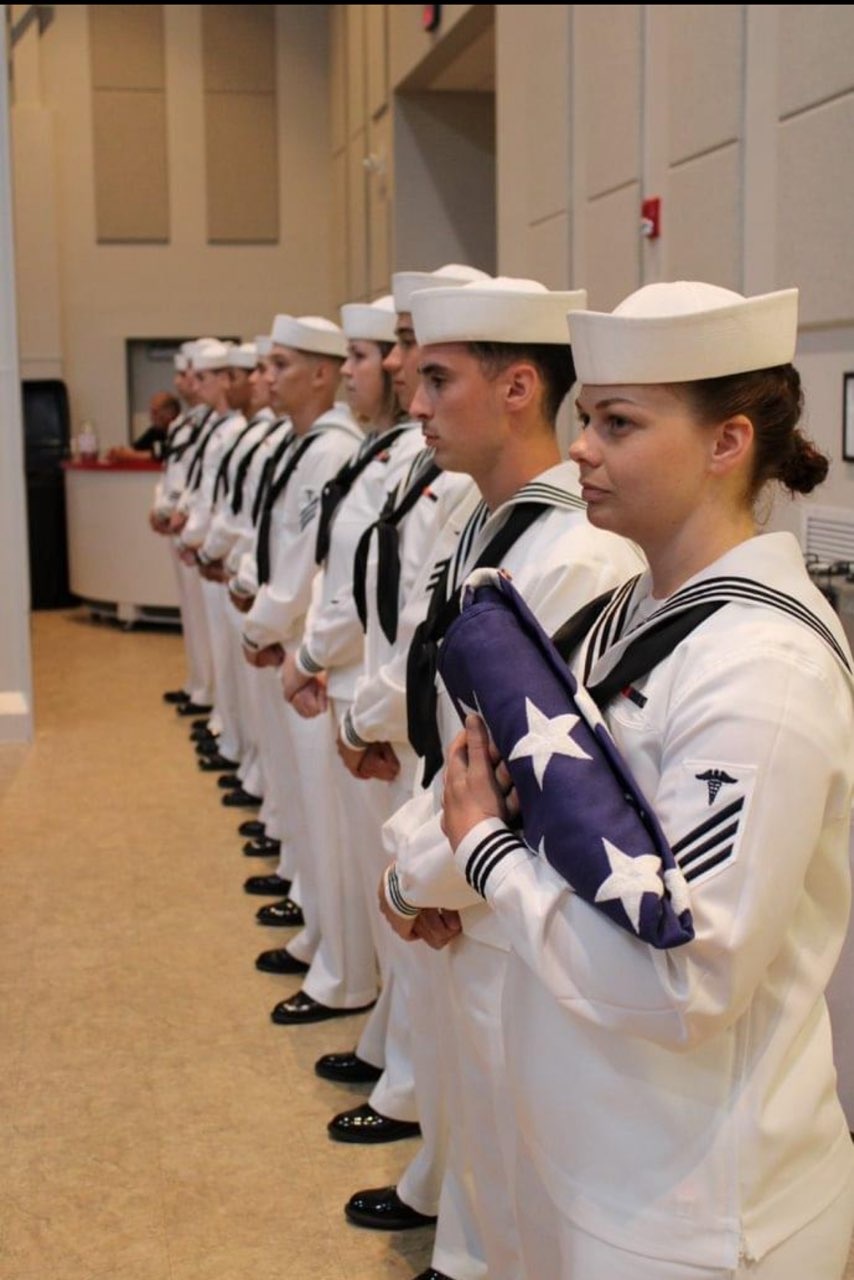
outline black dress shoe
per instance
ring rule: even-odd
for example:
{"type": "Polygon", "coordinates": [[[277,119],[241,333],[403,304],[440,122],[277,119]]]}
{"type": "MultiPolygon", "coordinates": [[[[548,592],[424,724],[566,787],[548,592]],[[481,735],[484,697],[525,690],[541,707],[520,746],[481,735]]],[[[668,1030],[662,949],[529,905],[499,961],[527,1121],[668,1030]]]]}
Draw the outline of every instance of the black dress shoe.
{"type": "Polygon", "coordinates": [[[182,705],[190,701],[190,695],[184,689],[178,690],[167,691],[163,693],[162,698],[165,703],[172,705],[182,705]]]}
{"type": "Polygon", "coordinates": [[[275,897],[281,895],[287,896],[291,887],[291,881],[274,873],[267,875],[257,875],[249,877],[244,883],[244,891],[253,895],[275,897]]]}
{"type": "Polygon", "coordinates": [[[176,706],[176,713],[180,716],[188,716],[207,717],[212,713],[213,709],[212,705],[197,704],[191,701],[188,701],[180,705],[176,706]]]}
{"type": "Polygon", "coordinates": [[[200,770],[209,772],[230,773],[234,771],[238,766],[238,762],[230,760],[225,757],[215,753],[199,759],[198,766],[200,770]]]}
{"type": "Polygon", "coordinates": [[[305,924],[302,909],[291,898],[285,898],[281,902],[265,905],[256,912],[256,919],[261,924],[276,927],[301,927],[305,924]]]}
{"type": "Polygon", "coordinates": [[[413,1279],[415,1280],[451,1280],[453,1279],[433,1268],[429,1268],[413,1279]]]}
{"type": "Polygon", "coordinates": [[[255,857],[279,857],[281,850],[281,842],[277,839],[270,838],[262,835],[253,840],[246,842],[243,847],[244,856],[255,857]]]}
{"type": "Polygon", "coordinates": [[[217,785],[220,789],[229,791],[233,790],[242,785],[237,774],[224,774],[218,778],[217,785]]]}
{"type": "Polygon", "coordinates": [[[244,856],[253,857],[259,857],[278,858],[280,855],[280,842],[262,838],[245,843],[243,847],[243,852],[244,856]]]}
{"type": "Polygon", "coordinates": [[[356,1225],[377,1229],[394,1231],[434,1225],[438,1219],[434,1216],[425,1215],[405,1204],[398,1196],[394,1185],[385,1188],[363,1190],[354,1194],[346,1204],[344,1210],[346,1218],[356,1225]]]}
{"type": "Polygon", "coordinates": [[[196,742],[195,747],[196,754],[203,757],[219,754],[219,737],[216,735],[212,735],[196,742]]]}
{"type": "Polygon", "coordinates": [[[190,740],[196,744],[217,739],[219,735],[211,731],[208,727],[193,729],[190,734],[190,740]]]}
{"type": "Polygon", "coordinates": [[[257,819],[249,819],[241,823],[238,828],[238,834],[243,837],[249,839],[257,839],[266,836],[266,828],[265,823],[257,819]]]}
{"type": "Polygon", "coordinates": [[[319,1058],[315,1064],[315,1073],[322,1078],[341,1083],[375,1083],[381,1076],[384,1070],[360,1058],[353,1050],[352,1052],[326,1054],[319,1058]]]}
{"type": "Polygon", "coordinates": [[[396,1141],[402,1139],[420,1136],[421,1128],[417,1122],[408,1122],[384,1116],[378,1112],[367,1102],[357,1107],[337,1115],[327,1124],[327,1131],[332,1139],[342,1142],[368,1144],[377,1144],[396,1141]]]}
{"type": "Polygon", "coordinates": [[[284,947],[261,952],[256,959],[255,965],[260,971],[277,974],[302,974],[308,971],[309,965],[293,956],[284,947]]]}
{"type": "Polygon", "coordinates": [[[213,733],[210,729],[210,719],[206,717],[196,719],[191,722],[191,729],[194,731],[203,729],[208,733],[213,733]]]}
{"type": "Polygon", "coordinates": [[[271,1013],[272,1021],[280,1025],[298,1025],[323,1021],[330,1019],[357,1014],[372,1008],[375,1002],[356,1008],[335,1008],[323,1005],[301,990],[292,996],[276,1005],[271,1013]]]}
{"type": "Polygon", "coordinates": [[[252,807],[259,808],[262,802],[262,797],[250,794],[241,787],[228,792],[222,797],[221,803],[227,807],[252,807]]]}

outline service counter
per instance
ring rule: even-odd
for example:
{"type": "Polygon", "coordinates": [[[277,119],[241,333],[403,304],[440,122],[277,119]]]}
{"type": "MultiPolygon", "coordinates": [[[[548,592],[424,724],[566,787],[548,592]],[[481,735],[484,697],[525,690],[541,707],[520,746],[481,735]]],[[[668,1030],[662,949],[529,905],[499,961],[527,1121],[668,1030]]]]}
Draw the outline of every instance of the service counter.
{"type": "Polygon", "coordinates": [[[149,513],[161,463],[152,461],[122,463],[77,461],[64,463],[70,583],[71,590],[96,612],[111,614],[127,625],[144,620],[180,623],[177,583],[168,539],[154,533],[149,526],[149,513]]]}

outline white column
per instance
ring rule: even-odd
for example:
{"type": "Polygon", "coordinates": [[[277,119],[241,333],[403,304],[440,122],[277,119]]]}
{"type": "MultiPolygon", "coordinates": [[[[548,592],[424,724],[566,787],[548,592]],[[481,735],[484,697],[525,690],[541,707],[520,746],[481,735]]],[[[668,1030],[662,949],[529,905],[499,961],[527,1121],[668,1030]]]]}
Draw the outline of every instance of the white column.
{"type": "Polygon", "coordinates": [[[12,176],[8,84],[8,58],[5,24],[0,24],[0,459],[0,581],[3,585],[0,609],[0,742],[26,742],[32,737],[32,687],[29,624],[29,578],[25,497],[22,413],[18,352],[12,209],[12,176]]]}

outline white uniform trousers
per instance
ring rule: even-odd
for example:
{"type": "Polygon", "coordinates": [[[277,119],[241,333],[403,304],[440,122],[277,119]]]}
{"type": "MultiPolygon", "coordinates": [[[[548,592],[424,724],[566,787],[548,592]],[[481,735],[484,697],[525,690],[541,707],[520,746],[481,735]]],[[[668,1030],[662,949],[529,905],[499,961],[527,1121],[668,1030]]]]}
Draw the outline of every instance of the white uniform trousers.
{"type": "MultiPolygon", "coordinates": [[[[428,975],[432,992],[429,1024],[419,1027],[419,1035],[412,1037],[419,1107],[424,1097],[423,1073],[432,1037],[434,1058],[434,1085],[430,1105],[436,1110],[438,1123],[443,1126],[443,1163],[436,1232],[432,1257],[433,1268],[457,1280],[490,1280],[480,1226],[475,1209],[475,1191],[465,1154],[465,1125],[458,1085],[460,1067],[457,1057],[456,1028],[450,1004],[450,948],[435,953],[423,943],[411,944],[413,951],[425,952],[429,960],[422,967],[422,974],[428,975]]],[[[408,1203],[408,1179],[415,1159],[398,1185],[398,1194],[408,1203]]]]}
{"type": "Polygon", "coordinates": [[[558,1213],[520,1138],[516,1149],[515,1187],[524,1280],[655,1280],[841,1280],[845,1273],[854,1221],[854,1179],[828,1209],[757,1261],[744,1261],[734,1270],[703,1267],[644,1256],[614,1246],[581,1231],[558,1213]]]}
{"type": "Polygon", "coordinates": [[[264,797],[260,816],[266,827],[266,835],[281,840],[280,875],[292,880],[294,869],[293,850],[303,838],[301,823],[302,816],[298,786],[294,782],[289,793],[287,779],[293,777],[292,742],[286,723],[286,705],[282,694],[279,668],[252,668],[244,661],[249,675],[250,685],[254,689],[257,716],[258,742],[265,782],[264,797]]]}
{"type": "Polygon", "coordinates": [[[376,837],[378,826],[373,809],[376,783],[354,779],[339,760],[335,746],[335,731],[345,707],[333,700],[330,712],[305,723],[322,727],[324,752],[318,750],[317,767],[306,776],[303,797],[306,807],[312,855],[317,877],[317,889],[321,939],[302,989],[319,1003],[336,1008],[357,1008],[375,1001],[378,993],[376,960],[371,924],[366,905],[358,850],[365,841],[376,837]]]}
{"type": "Polygon", "coordinates": [[[452,1148],[452,1159],[461,1151],[474,1193],[474,1206],[481,1233],[489,1280],[518,1280],[521,1265],[513,1191],[515,1144],[512,1102],[504,1064],[501,1004],[508,952],[463,934],[448,947],[452,1018],[458,1075],[453,1094],[458,1098],[463,1141],[452,1148]]]}
{"type": "MultiPolygon", "coordinates": [[[[417,1117],[423,1132],[419,1149],[398,1181],[397,1192],[403,1202],[422,1213],[438,1216],[431,1266],[456,1280],[485,1280],[487,1272],[471,1181],[465,1174],[462,1156],[448,1154],[461,1139],[462,1123],[454,1093],[457,1078],[455,1032],[450,1006],[449,949],[434,951],[422,942],[404,942],[394,935],[390,953],[396,987],[404,996],[409,1022],[409,1048],[411,1055],[417,1117]]],[[[395,744],[403,767],[394,785],[396,806],[411,798],[415,758],[408,748],[395,744]]]]}
{"type": "Polygon", "coordinates": [[[169,539],[170,549],[177,580],[186,662],[186,673],[184,688],[195,704],[211,706],[214,694],[213,665],[207,619],[201,587],[202,580],[197,570],[183,563],[174,541],[169,539]]]}
{"type": "Polygon", "coordinates": [[[225,614],[232,653],[231,666],[234,673],[238,714],[243,746],[243,752],[237,773],[243,787],[250,794],[263,796],[265,789],[265,780],[259,748],[260,733],[257,694],[257,682],[251,679],[255,672],[243,658],[242,633],[243,615],[233,607],[225,593],[225,614]]]}
{"type": "Polygon", "coordinates": [[[201,579],[201,585],[209,631],[214,673],[214,705],[221,727],[218,746],[221,754],[229,759],[240,761],[244,749],[241,732],[230,623],[225,609],[232,609],[223,584],[201,579]]]}
{"type": "Polygon", "coordinates": [[[383,919],[378,906],[378,887],[388,861],[382,842],[381,827],[394,810],[411,795],[413,770],[405,760],[400,774],[392,783],[377,782],[359,783],[369,791],[376,826],[370,837],[363,839],[353,851],[361,869],[367,912],[372,926],[374,944],[380,968],[381,988],[377,1003],[369,1015],[356,1049],[360,1058],[384,1069],[370,1096],[370,1105],[382,1115],[411,1122],[418,1119],[412,1063],[410,1027],[410,1005],[405,982],[398,979],[399,951],[407,952],[411,945],[398,938],[383,919]]]}
{"type": "Polygon", "coordinates": [[[270,707],[276,719],[278,734],[278,748],[268,770],[278,794],[284,832],[277,872],[281,877],[292,880],[290,895],[302,908],[306,923],[298,934],[287,940],[286,947],[291,955],[307,964],[312,962],[320,940],[320,921],[317,897],[317,872],[313,839],[314,817],[305,804],[307,784],[325,759],[325,738],[321,728],[324,717],[305,721],[285,702],[282,692],[279,669],[274,669],[269,696],[270,707]]]}

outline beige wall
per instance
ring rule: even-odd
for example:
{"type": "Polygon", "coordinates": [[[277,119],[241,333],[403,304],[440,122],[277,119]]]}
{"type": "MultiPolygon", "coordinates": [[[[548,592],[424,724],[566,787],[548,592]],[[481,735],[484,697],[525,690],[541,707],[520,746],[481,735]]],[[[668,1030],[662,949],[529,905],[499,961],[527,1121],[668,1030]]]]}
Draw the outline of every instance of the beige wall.
{"type": "MultiPolygon", "coordinates": [[[[277,6],[282,242],[277,246],[208,246],[205,237],[199,7],[165,5],[171,240],[166,246],[95,245],[86,7],[66,4],[40,43],[33,27],[15,53],[15,129],[21,350],[26,374],[66,376],[76,420],[92,415],[106,444],[125,435],[124,337],[259,331],[275,309],[330,311],[341,302],[382,292],[393,268],[463,257],[508,273],[538,277],[553,287],[585,284],[594,307],[608,307],[643,281],[693,274],[753,293],[799,283],[810,393],[823,407],[811,420],[816,437],[839,458],[841,369],[853,366],[854,270],[848,211],[854,204],[854,73],[845,54],[854,41],[852,6],[703,5],[445,6],[439,33],[421,31],[421,5],[277,6]],[[463,92],[448,76],[495,18],[495,95],[463,92]],[[664,234],[653,243],[638,234],[642,196],[661,196],[664,234]],[[833,347],[833,362],[806,344],[806,331],[833,347]],[[494,171],[490,136],[495,109],[494,171]]],[[[848,502],[852,466],[838,464],[831,491],[848,502]]]]}
{"type": "MultiPolygon", "coordinates": [[[[797,284],[801,291],[801,335],[798,358],[807,393],[808,428],[833,461],[830,480],[811,501],[854,509],[854,464],[841,462],[842,373],[854,369],[854,255],[850,248],[854,182],[854,66],[847,54],[854,45],[854,6],[624,5],[535,6],[497,5],[496,10],[498,226],[499,270],[537,276],[553,286],[584,285],[594,308],[607,309],[641,283],[668,278],[703,278],[752,294],[797,284]],[[652,243],[639,236],[641,198],[656,195],[662,198],[662,236],[652,243]]],[[[797,528],[798,508],[779,501],[773,520],[797,528]]]]}
{"type": "Polygon", "coordinates": [[[416,267],[428,269],[447,261],[467,261],[488,270],[495,270],[495,115],[492,60],[487,49],[494,5],[443,6],[440,30],[428,35],[421,27],[421,5],[335,5],[331,7],[331,92],[333,187],[333,236],[331,248],[335,296],[339,302],[373,297],[388,290],[392,270],[416,267]]]}
{"type": "Polygon", "coordinates": [[[24,377],[61,376],[68,382],[74,424],[91,417],[103,444],[125,442],[128,416],[124,358],[125,338],[223,333],[250,336],[267,330],[275,311],[329,312],[333,304],[329,252],[329,120],[327,6],[277,6],[277,62],[281,231],[279,245],[208,245],[206,235],[200,5],[164,5],[171,240],[163,245],[96,244],[87,6],[60,5],[53,24],[40,41],[34,25],[16,50],[15,163],[18,280],[22,373],[24,377]]]}

